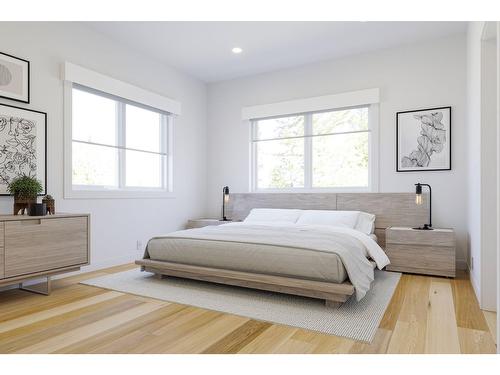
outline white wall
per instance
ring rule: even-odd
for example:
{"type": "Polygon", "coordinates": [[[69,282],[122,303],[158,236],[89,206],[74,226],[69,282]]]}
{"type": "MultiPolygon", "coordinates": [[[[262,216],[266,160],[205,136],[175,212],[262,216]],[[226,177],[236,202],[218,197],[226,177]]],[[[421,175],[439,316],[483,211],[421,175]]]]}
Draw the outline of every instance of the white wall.
{"type": "Polygon", "coordinates": [[[484,28],[488,26],[495,26],[495,23],[471,22],[468,27],[467,38],[467,143],[468,177],[468,222],[470,241],[469,247],[470,251],[469,264],[471,279],[474,288],[481,308],[494,311],[497,307],[497,266],[497,199],[498,189],[496,172],[498,147],[497,142],[497,78],[496,40],[485,40],[489,36],[494,39],[497,30],[484,28]]]}
{"type": "Polygon", "coordinates": [[[481,211],[482,235],[481,275],[482,279],[481,296],[481,308],[496,312],[496,262],[497,228],[497,101],[496,97],[497,91],[497,81],[496,72],[497,68],[496,53],[496,22],[487,22],[488,35],[483,35],[481,58],[481,195],[482,207],[481,211]]]}
{"type": "Polygon", "coordinates": [[[481,99],[481,36],[484,22],[471,22],[468,27],[467,38],[467,140],[467,171],[468,175],[467,182],[467,223],[469,230],[469,248],[468,261],[471,281],[479,300],[481,295],[481,99]]]}
{"type": "MultiPolygon", "coordinates": [[[[202,216],[205,210],[206,194],[206,84],[187,76],[130,50],[76,23],[12,23],[0,22],[0,51],[27,59],[31,62],[31,103],[27,105],[1,99],[2,103],[48,112],[48,191],[56,198],[56,210],[63,212],[90,212],[92,216],[92,268],[122,263],[140,258],[142,251],[136,251],[136,241],[141,240],[144,246],[151,235],[165,233],[182,227],[188,218],[202,216]],[[175,199],[129,199],[63,200],[63,86],[59,72],[61,63],[66,60],[180,101],[182,105],[182,115],[174,122],[174,185],[175,199]]],[[[11,213],[13,201],[11,197],[0,197],[0,213],[11,213]]]]}
{"type": "Polygon", "coordinates": [[[457,231],[458,243],[457,257],[460,266],[464,266],[466,246],[467,220],[466,216],[467,180],[465,102],[466,44],[465,34],[434,41],[379,51],[337,60],[308,65],[301,67],[208,85],[208,211],[212,216],[220,213],[220,189],[228,184],[233,192],[247,192],[249,184],[249,129],[241,122],[241,107],[377,87],[381,92],[380,115],[380,159],[379,182],[381,192],[413,192],[415,182],[430,183],[433,188],[433,225],[453,228],[457,231]],[[452,105],[452,171],[414,173],[395,173],[395,113],[399,111],[452,105]]]}

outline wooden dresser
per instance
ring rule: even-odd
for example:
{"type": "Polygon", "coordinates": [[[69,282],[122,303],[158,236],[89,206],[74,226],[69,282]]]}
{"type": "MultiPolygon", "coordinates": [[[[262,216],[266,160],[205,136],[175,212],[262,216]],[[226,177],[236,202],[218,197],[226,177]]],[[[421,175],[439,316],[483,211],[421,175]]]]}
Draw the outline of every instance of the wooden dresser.
{"type": "Polygon", "coordinates": [[[388,266],[386,270],[422,274],[455,277],[455,232],[451,229],[415,230],[411,228],[399,227],[390,227],[386,229],[386,253],[392,263],[388,266]]]}
{"type": "MultiPolygon", "coordinates": [[[[88,265],[90,261],[90,214],[59,214],[40,217],[19,215],[0,215],[0,287],[12,284],[19,284],[30,279],[45,277],[50,281],[50,276],[62,273],[79,270],[81,266],[88,265]]],[[[51,289],[48,282],[48,293],[51,289]]]]}

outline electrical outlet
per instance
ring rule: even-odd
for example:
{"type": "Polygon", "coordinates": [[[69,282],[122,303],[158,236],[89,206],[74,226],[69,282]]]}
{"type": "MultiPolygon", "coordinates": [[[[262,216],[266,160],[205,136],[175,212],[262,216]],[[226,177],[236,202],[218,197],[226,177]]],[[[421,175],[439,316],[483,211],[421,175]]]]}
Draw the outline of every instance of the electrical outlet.
{"type": "Polygon", "coordinates": [[[138,251],[143,250],[142,242],[141,240],[137,240],[136,244],[136,248],[138,251]]]}

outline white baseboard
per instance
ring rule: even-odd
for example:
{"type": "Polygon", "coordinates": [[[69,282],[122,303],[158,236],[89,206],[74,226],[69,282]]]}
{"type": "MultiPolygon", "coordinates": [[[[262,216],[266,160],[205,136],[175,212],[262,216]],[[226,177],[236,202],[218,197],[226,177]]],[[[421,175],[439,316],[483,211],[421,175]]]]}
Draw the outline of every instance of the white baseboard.
{"type": "Polygon", "coordinates": [[[481,308],[481,295],[479,286],[472,273],[469,264],[467,264],[467,268],[469,273],[469,278],[474,291],[480,308],[481,308]]]}

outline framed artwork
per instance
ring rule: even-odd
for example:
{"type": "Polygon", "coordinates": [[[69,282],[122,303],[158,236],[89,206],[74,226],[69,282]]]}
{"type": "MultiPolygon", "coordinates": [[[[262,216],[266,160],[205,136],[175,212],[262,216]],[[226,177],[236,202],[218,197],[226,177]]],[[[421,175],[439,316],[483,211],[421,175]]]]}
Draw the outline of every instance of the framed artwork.
{"type": "Polygon", "coordinates": [[[436,108],[399,112],[396,113],[396,172],[428,171],[451,170],[451,107],[440,107],[436,108]]]}
{"type": "Polygon", "coordinates": [[[7,185],[13,178],[24,175],[36,178],[41,181],[44,190],[42,194],[46,194],[46,173],[47,169],[46,162],[46,145],[47,115],[46,113],[3,104],[0,104],[0,195],[9,195],[7,189],[7,185]]]}
{"type": "Polygon", "coordinates": [[[0,98],[4,98],[21,102],[29,103],[30,99],[30,65],[29,61],[25,60],[0,52],[0,98]]]}

